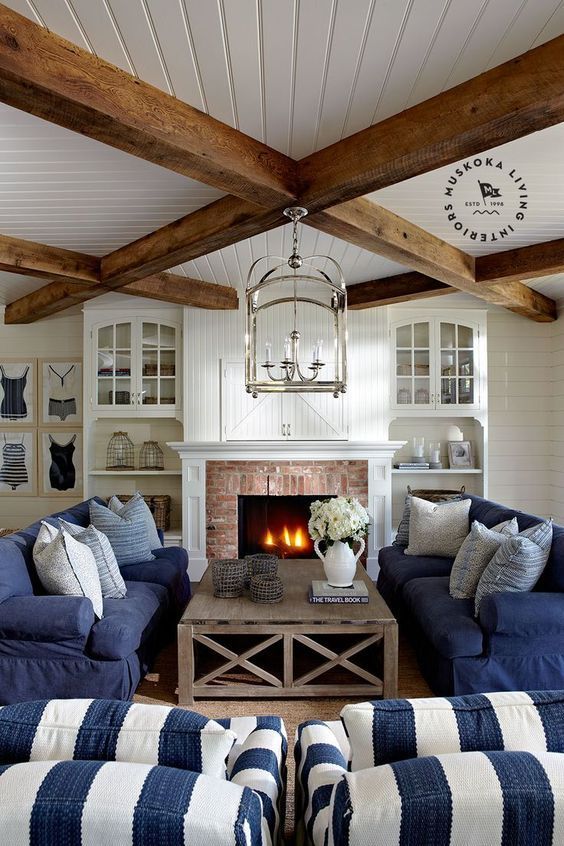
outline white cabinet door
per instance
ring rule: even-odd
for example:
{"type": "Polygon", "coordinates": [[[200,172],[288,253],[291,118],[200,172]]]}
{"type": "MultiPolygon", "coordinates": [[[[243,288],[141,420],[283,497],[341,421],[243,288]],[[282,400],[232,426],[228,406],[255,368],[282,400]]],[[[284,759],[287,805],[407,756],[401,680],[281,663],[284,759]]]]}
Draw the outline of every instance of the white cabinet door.
{"type": "Polygon", "coordinates": [[[291,439],[300,440],[348,440],[348,429],[346,415],[346,396],[341,396],[336,400],[331,393],[306,393],[304,394],[284,394],[282,406],[282,421],[286,426],[286,433],[291,439]]]}
{"type": "Polygon", "coordinates": [[[244,366],[243,362],[223,363],[222,397],[221,398],[223,439],[248,441],[257,440],[278,440],[282,438],[282,394],[261,394],[255,399],[245,391],[244,366]]]}

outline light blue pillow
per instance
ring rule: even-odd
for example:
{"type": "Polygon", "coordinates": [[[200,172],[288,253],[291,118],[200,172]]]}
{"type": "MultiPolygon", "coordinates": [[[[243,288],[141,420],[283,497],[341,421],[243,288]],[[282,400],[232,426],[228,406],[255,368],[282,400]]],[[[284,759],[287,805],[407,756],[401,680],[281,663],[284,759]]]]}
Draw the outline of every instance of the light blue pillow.
{"type": "Polygon", "coordinates": [[[89,504],[91,523],[108,538],[120,567],[154,559],[151,550],[144,513],[140,503],[135,503],[129,510],[127,518],[115,513],[107,507],[91,500],[89,504]]]}
{"type": "Polygon", "coordinates": [[[155,522],[152,514],[141,493],[137,491],[126,503],[122,503],[115,495],[111,497],[108,503],[108,507],[115,513],[123,517],[128,518],[131,510],[140,506],[139,513],[143,514],[149,540],[150,550],[157,549],[162,547],[155,522]]]}

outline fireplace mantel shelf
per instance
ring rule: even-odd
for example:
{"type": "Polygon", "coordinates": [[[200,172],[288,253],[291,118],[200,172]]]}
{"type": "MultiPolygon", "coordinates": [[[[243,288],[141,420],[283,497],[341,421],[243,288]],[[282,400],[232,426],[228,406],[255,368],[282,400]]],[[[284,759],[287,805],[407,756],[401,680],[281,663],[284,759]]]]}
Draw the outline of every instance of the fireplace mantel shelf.
{"type": "Polygon", "coordinates": [[[405,441],[372,441],[368,442],[356,441],[309,441],[287,440],[289,441],[233,442],[169,442],[167,445],[185,459],[194,458],[209,460],[286,460],[299,459],[322,460],[355,460],[377,458],[392,458],[395,452],[405,445],[405,441]]]}

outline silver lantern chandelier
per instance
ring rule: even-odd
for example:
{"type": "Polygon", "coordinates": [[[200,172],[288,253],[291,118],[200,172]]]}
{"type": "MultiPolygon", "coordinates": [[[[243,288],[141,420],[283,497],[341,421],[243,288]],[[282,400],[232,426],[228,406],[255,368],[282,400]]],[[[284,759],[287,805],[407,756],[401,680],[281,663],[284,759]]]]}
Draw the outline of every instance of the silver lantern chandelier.
{"type": "Polygon", "coordinates": [[[245,379],[247,392],[256,398],[259,393],[278,392],[331,392],[335,398],[346,391],[347,296],[343,273],[338,263],[329,256],[318,255],[302,258],[298,251],[298,223],[308,213],[304,207],[290,207],[283,212],[293,223],[293,251],[288,259],[268,255],[260,258],[252,264],[247,278],[246,299],[245,379]],[[299,344],[309,339],[311,346],[311,358],[304,359],[299,344]],[[273,361],[274,348],[280,349],[280,360],[273,361]],[[278,343],[273,345],[272,336],[280,335],[278,343]],[[324,346],[328,352],[328,359],[324,360],[324,346]]]}

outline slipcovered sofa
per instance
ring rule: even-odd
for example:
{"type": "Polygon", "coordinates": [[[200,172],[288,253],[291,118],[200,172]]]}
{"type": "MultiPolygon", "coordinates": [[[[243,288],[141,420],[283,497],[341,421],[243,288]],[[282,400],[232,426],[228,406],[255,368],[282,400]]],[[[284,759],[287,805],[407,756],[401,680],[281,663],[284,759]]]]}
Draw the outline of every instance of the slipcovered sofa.
{"type": "MultiPolygon", "coordinates": [[[[482,600],[478,619],[474,615],[474,601],[470,599],[453,599],[449,593],[449,577],[453,562],[451,558],[405,555],[403,547],[391,546],[380,549],[378,589],[412,640],[424,675],[436,694],[454,695],[492,691],[527,689],[543,690],[560,689],[564,678],[564,528],[554,525],[552,546],[548,562],[540,579],[532,592],[515,593],[505,592],[487,596],[482,600]]],[[[469,519],[479,521],[489,527],[516,516],[520,531],[540,522],[542,518],[517,511],[475,495],[466,495],[471,501],[469,519]]]]}
{"type": "MultiPolygon", "coordinates": [[[[0,703],[4,704],[49,697],[71,697],[98,696],[127,700],[131,697],[158,650],[174,633],[176,624],[190,597],[187,551],[178,547],[162,548],[152,551],[156,559],[122,567],[121,571],[128,589],[124,599],[104,599],[104,617],[96,621],[91,600],[84,597],[46,595],[37,576],[33,561],[33,547],[41,524],[39,520],[25,529],[0,539],[0,703]]],[[[57,516],[83,527],[89,524],[89,505],[87,501],[44,519],[57,525],[57,516]]]]}
{"type": "Polygon", "coordinates": [[[386,846],[390,844],[492,846],[512,843],[558,846],[563,842],[564,796],[564,691],[497,693],[448,699],[385,700],[348,705],[341,712],[342,722],[307,721],[298,727],[295,751],[297,843],[312,846],[386,846]]]}
{"type": "Polygon", "coordinates": [[[273,846],[279,839],[285,790],[287,739],[283,721],[279,717],[267,716],[211,720],[195,712],[175,708],[108,700],[79,699],[38,701],[6,706],[0,710],[0,844],[50,846],[90,844],[192,846],[273,846]]]}

